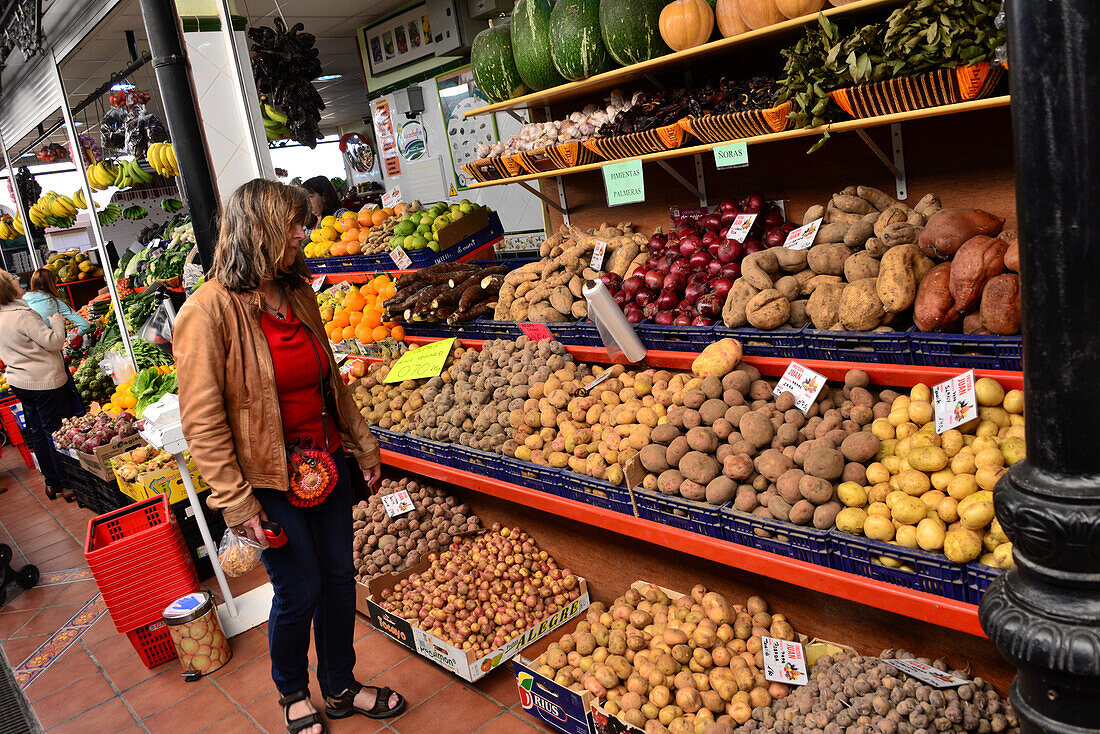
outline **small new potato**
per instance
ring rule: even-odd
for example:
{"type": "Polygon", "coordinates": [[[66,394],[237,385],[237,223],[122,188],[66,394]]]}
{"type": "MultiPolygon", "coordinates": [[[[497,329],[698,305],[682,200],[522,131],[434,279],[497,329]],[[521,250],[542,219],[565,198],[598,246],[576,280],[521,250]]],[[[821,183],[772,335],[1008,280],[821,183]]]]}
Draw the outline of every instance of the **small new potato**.
{"type": "Polygon", "coordinates": [[[1006,396],[1004,389],[998,382],[990,378],[983,377],[975,381],[974,387],[977,400],[979,406],[997,406],[1001,405],[1006,396]]]}
{"type": "Polygon", "coordinates": [[[847,507],[864,507],[868,501],[867,491],[861,486],[854,482],[844,482],[837,487],[837,498],[847,507]]]}
{"type": "Polygon", "coordinates": [[[1022,390],[1012,390],[1005,394],[1003,402],[1003,408],[1011,414],[1015,414],[1019,415],[1023,413],[1024,405],[1024,396],[1022,390]]]}
{"type": "Polygon", "coordinates": [[[919,496],[931,488],[931,481],[929,477],[922,472],[915,469],[909,469],[899,473],[897,477],[897,485],[900,490],[913,497],[919,496]]]}
{"type": "Polygon", "coordinates": [[[860,508],[852,507],[848,507],[837,514],[836,521],[837,528],[843,532],[855,535],[861,534],[868,516],[866,511],[860,508]]]}
{"type": "Polygon", "coordinates": [[[893,539],[895,534],[895,527],[893,522],[889,518],[879,515],[868,515],[865,521],[863,531],[868,538],[881,541],[888,541],[893,539]]]}
{"type": "Polygon", "coordinates": [[[919,546],[924,550],[932,552],[938,552],[943,548],[945,537],[945,530],[943,525],[936,519],[927,517],[918,523],[916,530],[916,539],[919,546]]]}
{"type": "Polygon", "coordinates": [[[956,563],[967,563],[975,559],[981,554],[982,546],[980,537],[972,531],[962,528],[957,528],[947,532],[944,541],[944,553],[952,561],[956,563]]]}
{"type": "Polygon", "coordinates": [[[908,406],[908,419],[918,425],[924,425],[933,419],[934,415],[934,409],[930,402],[922,400],[915,400],[908,406]]]}
{"type": "Polygon", "coordinates": [[[905,458],[913,469],[927,473],[937,472],[945,468],[948,464],[949,458],[947,454],[942,448],[932,445],[923,445],[911,449],[905,458]]]}
{"type": "Polygon", "coordinates": [[[909,548],[918,548],[917,531],[916,527],[909,525],[900,525],[896,530],[895,541],[898,545],[909,548]]]}
{"type": "Polygon", "coordinates": [[[918,523],[928,515],[928,507],[917,497],[906,496],[898,499],[891,508],[892,518],[900,523],[914,525],[918,523]]]}

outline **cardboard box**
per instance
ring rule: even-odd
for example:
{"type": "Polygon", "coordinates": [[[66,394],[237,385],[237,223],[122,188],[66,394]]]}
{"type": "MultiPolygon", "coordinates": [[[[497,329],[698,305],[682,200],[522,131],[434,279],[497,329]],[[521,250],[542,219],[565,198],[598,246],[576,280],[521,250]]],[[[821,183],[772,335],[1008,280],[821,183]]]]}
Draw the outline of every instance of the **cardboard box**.
{"type": "MultiPolygon", "coordinates": [[[[115,479],[121,492],[135,501],[139,501],[153,497],[159,494],[168,494],[169,505],[187,500],[187,492],[177,465],[173,463],[161,469],[139,474],[133,482],[127,481],[116,475],[115,479]]],[[[188,464],[196,492],[200,494],[211,489],[199,474],[192,461],[188,458],[188,464]]],[[[130,457],[128,453],[117,457],[124,461],[130,457]]]]}
{"type": "Polygon", "coordinates": [[[484,206],[480,206],[476,209],[438,231],[438,241],[441,250],[451,247],[461,241],[485,228],[489,225],[489,208],[484,206]]]}
{"type": "Polygon", "coordinates": [[[357,584],[356,609],[366,614],[375,628],[380,630],[405,647],[470,682],[474,682],[512,658],[521,650],[549,633],[589,607],[590,599],[585,579],[578,576],[580,597],[558,612],[517,636],[499,648],[479,658],[473,653],[461,650],[441,639],[419,629],[400,617],[385,610],[376,603],[384,589],[391,589],[405,577],[428,570],[432,561],[425,560],[415,566],[397,574],[388,574],[374,578],[366,584],[357,584]]]}
{"type": "Polygon", "coordinates": [[[108,481],[115,479],[115,475],[109,463],[109,459],[144,445],[146,441],[136,434],[122,439],[117,442],[95,448],[92,453],[76,452],[78,460],[83,468],[103,480],[108,481]]]}

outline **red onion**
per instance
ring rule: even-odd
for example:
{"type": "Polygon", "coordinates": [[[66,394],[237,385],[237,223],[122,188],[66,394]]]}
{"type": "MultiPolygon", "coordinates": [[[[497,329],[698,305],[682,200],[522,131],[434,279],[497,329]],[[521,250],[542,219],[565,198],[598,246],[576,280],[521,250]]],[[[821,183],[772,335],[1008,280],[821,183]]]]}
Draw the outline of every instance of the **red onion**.
{"type": "Polygon", "coordinates": [[[680,222],[673,231],[673,234],[678,240],[690,234],[695,234],[697,231],[695,224],[692,220],[687,220],[685,219],[680,222]]]}
{"type": "Polygon", "coordinates": [[[718,211],[722,214],[726,214],[731,213],[735,215],[741,212],[740,211],[737,203],[731,200],[723,200],[718,207],[718,211]]]}
{"type": "Polygon", "coordinates": [[[705,271],[708,276],[716,276],[723,266],[724,264],[719,259],[712,259],[706,266],[705,271]]]}
{"type": "Polygon", "coordinates": [[[688,280],[688,276],[683,273],[671,273],[666,277],[662,289],[671,291],[677,294],[681,294],[688,280]]]}
{"type": "Polygon", "coordinates": [[[673,325],[684,326],[691,325],[693,318],[690,314],[683,313],[676,316],[673,321],[673,325]]]}
{"type": "Polygon", "coordinates": [[[728,212],[721,215],[720,219],[722,227],[727,227],[734,222],[738,214],[734,212],[728,212]]]}
{"type": "Polygon", "coordinates": [[[697,302],[707,291],[708,287],[705,283],[697,282],[692,282],[687,285],[684,292],[684,299],[693,304],[697,302]]]}
{"type": "Polygon", "coordinates": [[[633,299],[629,299],[643,308],[654,300],[655,296],[654,292],[648,289],[641,289],[634,295],[633,299]]]}
{"type": "Polygon", "coordinates": [[[750,240],[745,243],[744,249],[745,255],[748,255],[765,249],[763,243],[758,240],[750,240]]]}
{"type": "Polygon", "coordinates": [[[634,324],[640,323],[644,318],[642,309],[641,309],[636,306],[628,306],[624,312],[626,318],[629,323],[634,324]]]}
{"type": "Polygon", "coordinates": [[[769,230],[781,226],[784,220],[777,208],[768,210],[760,219],[765,229],[769,230]]]}
{"type": "Polygon", "coordinates": [[[664,290],[658,295],[656,303],[660,311],[670,310],[675,307],[679,299],[677,295],[674,291],[664,290]]]}
{"type": "Polygon", "coordinates": [[[692,326],[712,326],[714,322],[711,318],[701,315],[694,318],[691,323],[692,326]]]}
{"type": "Polygon", "coordinates": [[[652,270],[645,274],[643,286],[653,291],[661,290],[666,277],[662,271],[658,270],[652,270]]]}
{"type": "Polygon", "coordinates": [[[628,300],[633,299],[637,292],[647,285],[644,278],[636,273],[623,281],[620,289],[625,295],[628,300]]]}
{"type": "Polygon", "coordinates": [[[621,291],[613,295],[613,299],[617,305],[621,308],[625,305],[628,299],[622,291],[621,291]]]}
{"type": "Polygon", "coordinates": [[[617,273],[611,272],[606,272],[601,275],[600,278],[604,285],[610,289],[617,289],[621,286],[622,278],[617,273]]]}
{"type": "Polygon", "coordinates": [[[705,251],[698,251],[689,257],[688,263],[691,269],[694,270],[705,268],[707,264],[712,260],[711,255],[705,251]]]}
{"type": "Polygon", "coordinates": [[[680,254],[685,257],[689,257],[699,250],[702,245],[702,241],[698,235],[692,234],[685,237],[680,240],[679,249],[680,254]]]}
{"type": "Polygon", "coordinates": [[[766,248],[782,246],[786,240],[787,234],[780,228],[769,230],[764,238],[764,244],[766,248]]]}
{"type": "Polygon", "coordinates": [[[652,300],[644,306],[642,310],[643,312],[643,316],[647,319],[654,319],[659,312],[659,309],[656,300],[652,300]]]}
{"type": "Polygon", "coordinates": [[[793,222],[787,221],[782,224],[781,228],[784,232],[788,233],[798,228],[800,226],[793,222]]]}
{"type": "Polygon", "coordinates": [[[668,243],[668,237],[664,234],[660,232],[655,232],[649,240],[648,244],[650,249],[657,248],[662,248],[668,243]]]}
{"type": "Polygon", "coordinates": [[[718,250],[722,244],[718,241],[715,241],[708,247],[706,251],[710,256],[712,258],[716,258],[718,250]]]}
{"type": "Polygon", "coordinates": [[[754,194],[747,197],[740,202],[741,209],[746,213],[761,213],[765,207],[766,202],[763,196],[758,194],[754,194]]]}
{"type": "Polygon", "coordinates": [[[700,222],[705,230],[716,231],[721,227],[721,219],[720,215],[711,213],[705,216],[700,220],[700,222]]]}
{"type": "Polygon", "coordinates": [[[716,316],[721,313],[725,299],[720,298],[714,293],[708,293],[700,298],[695,306],[702,316],[716,316]]]}
{"type": "Polygon", "coordinates": [[[693,270],[693,268],[689,263],[687,259],[681,258],[672,263],[668,270],[669,274],[680,275],[685,276],[693,270]]]}
{"type": "Polygon", "coordinates": [[[721,237],[716,231],[708,231],[704,233],[700,239],[703,246],[708,248],[713,243],[721,241],[721,237]]]}
{"type": "Polygon", "coordinates": [[[710,282],[711,288],[715,295],[724,300],[732,286],[733,280],[727,277],[719,277],[710,282]]]}
{"type": "Polygon", "coordinates": [[[715,254],[718,261],[722,264],[727,264],[738,260],[743,250],[743,246],[734,240],[726,240],[720,246],[715,254]]]}

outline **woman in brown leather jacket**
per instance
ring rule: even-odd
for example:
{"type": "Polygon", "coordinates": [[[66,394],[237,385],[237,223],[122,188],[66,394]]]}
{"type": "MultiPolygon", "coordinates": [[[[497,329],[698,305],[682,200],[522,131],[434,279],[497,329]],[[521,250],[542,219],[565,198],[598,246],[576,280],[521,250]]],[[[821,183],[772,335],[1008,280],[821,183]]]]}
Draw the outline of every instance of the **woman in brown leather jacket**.
{"type": "MultiPolygon", "coordinates": [[[[237,189],[223,209],[219,238],[207,280],[182,308],[173,332],[183,426],[194,461],[213,491],[207,505],[221,511],[232,530],[267,549],[261,554],[275,591],[269,622],[269,642],[273,676],[290,733],[322,734],[325,728],[309,697],[307,655],[311,622],[317,651],[317,675],[328,717],[341,718],[359,713],[375,719],[396,716],[407,707],[404,698],[387,687],[362,686],[353,677],[354,578],[349,457],[354,457],[368,484],[375,485],[381,472],[378,446],[340,378],[321,320],[300,248],[310,208],[303,190],[258,178],[237,189]],[[335,484],[326,496],[304,481],[292,481],[287,461],[288,445],[325,452],[335,466],[335,484]],[[279,548],[269,548],[260,522],[277,522],[289,540],[279,548]]],[[[330,486],[329,474],[319,475],[319,488],[330,486]]]]}

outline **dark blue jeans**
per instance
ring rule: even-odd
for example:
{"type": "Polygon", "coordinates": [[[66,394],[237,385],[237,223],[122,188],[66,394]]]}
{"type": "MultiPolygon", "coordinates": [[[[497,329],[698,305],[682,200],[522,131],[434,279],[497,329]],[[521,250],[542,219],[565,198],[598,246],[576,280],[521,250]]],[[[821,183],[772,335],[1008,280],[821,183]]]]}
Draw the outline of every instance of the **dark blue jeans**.
{"type": "Polygon", "coordinates": [[[58,388],[47,390],[29,390],[12,387],[13,391],[22,404],[29,437],[29,442],[36,456],[47,486],[60,489],[64,483],[63,469],[53,445],[51,434],[59,429],[64,418],[74,415],[73,399],[70,388],[67,384],[58,388]]]}
{"type": "Polygon", "coordinates": [[[311,620],[318,662],[317,673],[322,695],[337,696],[354,685],[353,671],[355,660],[353,637],[355,617],[352,502],[347,454],[342,451],[333,456],[340,476],[336,487],[322,503],[310,508],[300,508],[288,503],[285,492],[269,489],[253,489],[269,520],[281,525],[289,539],[285,546],[264,550],[262,559],[274,588],[274,597],[269,619],[269,642],[273,679],[280,694],[286,695],[309,687],[307,654],[311,620]]]}

